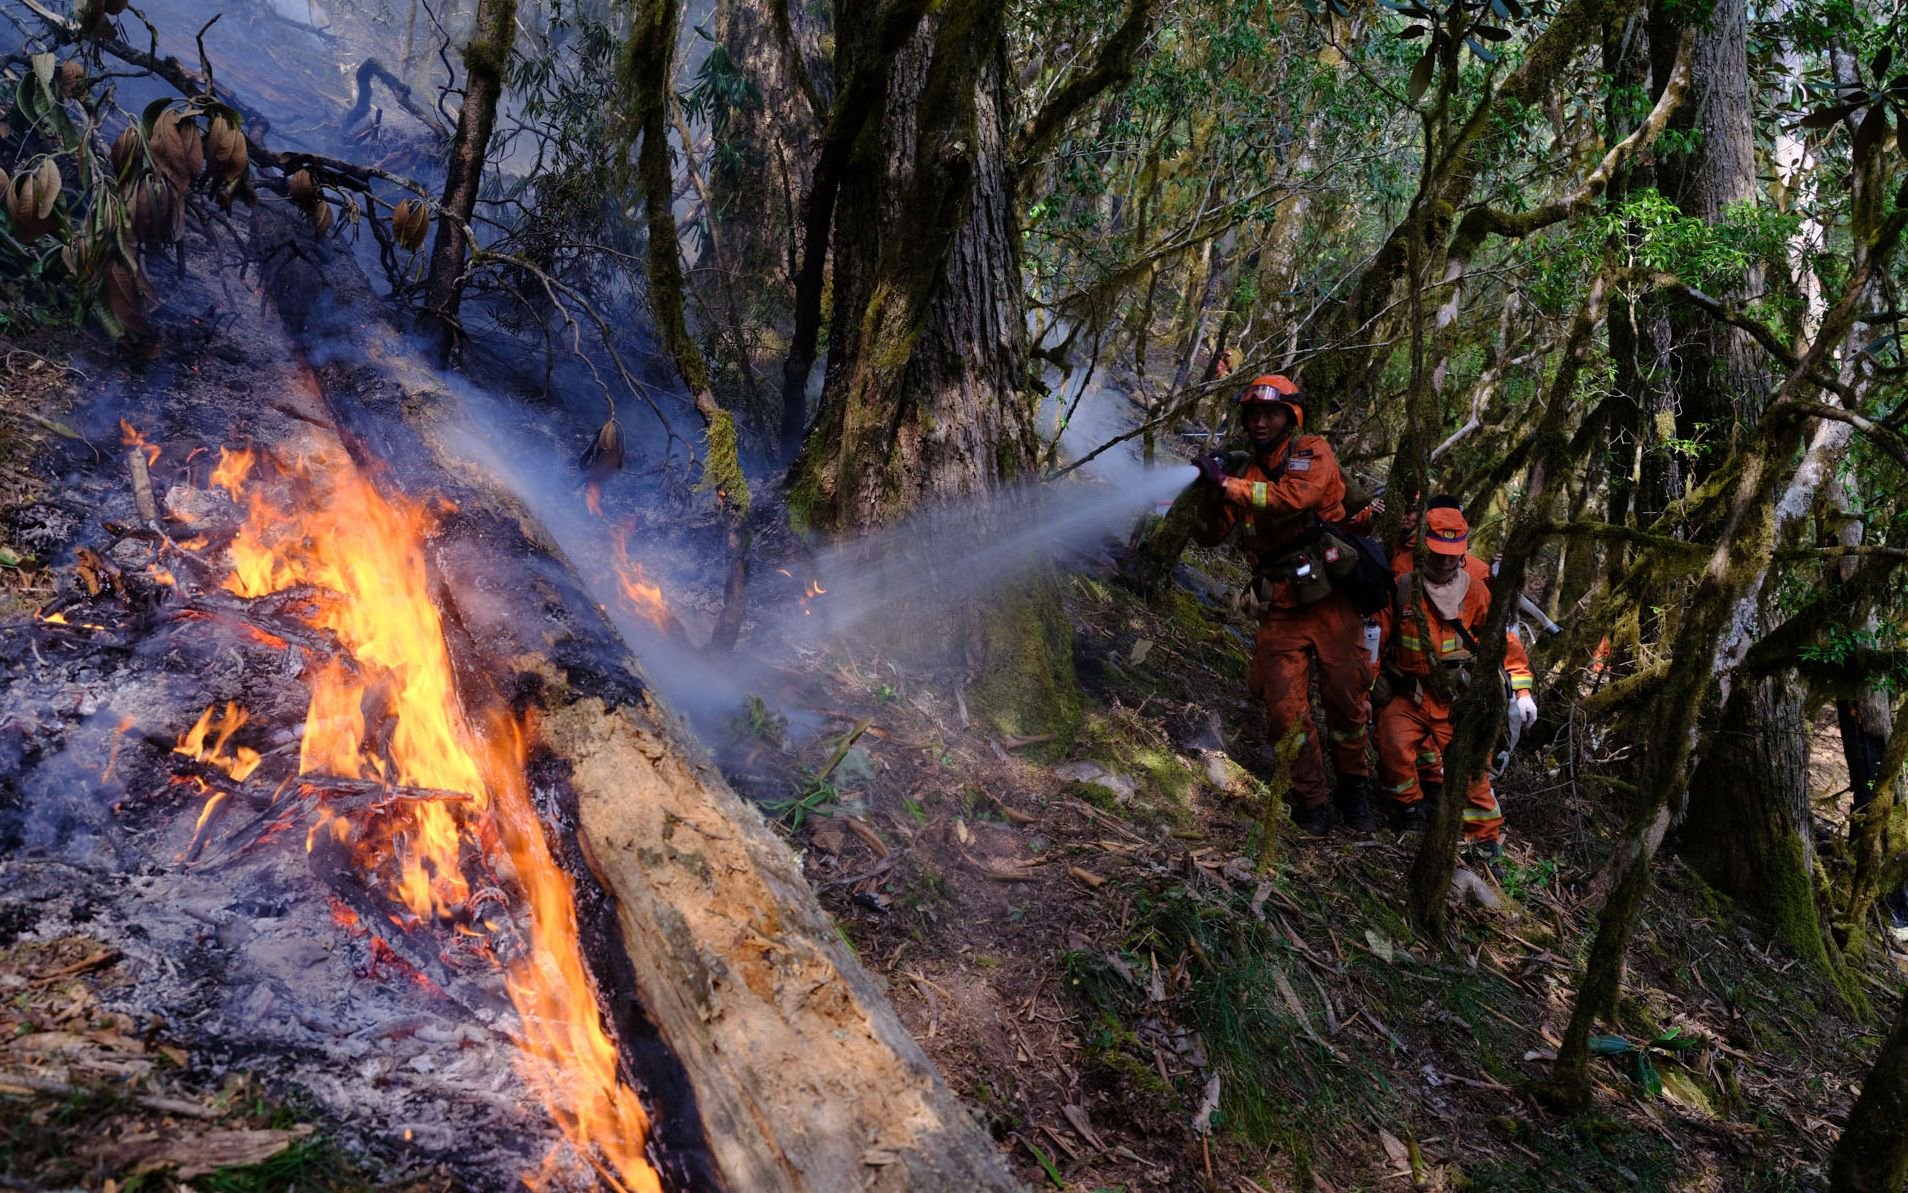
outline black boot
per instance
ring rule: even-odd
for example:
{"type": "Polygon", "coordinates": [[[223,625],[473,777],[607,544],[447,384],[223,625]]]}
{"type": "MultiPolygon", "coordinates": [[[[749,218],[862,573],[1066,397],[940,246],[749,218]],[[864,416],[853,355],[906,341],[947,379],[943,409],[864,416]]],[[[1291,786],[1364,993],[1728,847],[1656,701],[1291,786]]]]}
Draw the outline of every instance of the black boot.
{"type": "Polygon", "coordinates": [[[1415,834],[1427,831],[1435,819],[1441,792],[1441,783],[1425,782],[1422,786],[1422,798],[1414,803],[1396,805],[1400,810],[1398,820],[1398,830],[1408,834],[1415,834]]]}
{"type": "Polygon", "coordinates": [[[1465,843],[1465,852],[1475,861],[1487,869],[1500,888],[1504,885],[1507,875],[1502,841],[1494,839],[1489,841],[1473,841],[1465,843]]]}
{"type": "Polygon", "coordinates": [[[1321,804],[1314,807],[1295,806],[1291,808],[1291,816],[1296,827],[1307,836],[1320,837],[1328,835],[1331,823],[1330,808],[1329,804],[1321,804]]]}
{"type": "Polygon", "coordinates": [[[1369,777],[1364,776],[1346,776],[1341,778],[1335,797],[1337,807],[1347,827],[1355,832],[1362,833],[1374,832],[1378,827],[1378,818],[1371,805],[1369,777]]]}

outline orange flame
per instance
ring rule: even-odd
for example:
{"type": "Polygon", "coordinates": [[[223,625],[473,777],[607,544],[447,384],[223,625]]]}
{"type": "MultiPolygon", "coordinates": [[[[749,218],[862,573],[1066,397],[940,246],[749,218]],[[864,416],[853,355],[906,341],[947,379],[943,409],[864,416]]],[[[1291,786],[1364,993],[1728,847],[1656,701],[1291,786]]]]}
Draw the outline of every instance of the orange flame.
{"type": "Polygon", "coordinates": [[[230,758],[224,756],[225,747],[237,730],[249,720],[248,714],[234,702],[227,702],[225,712],[214,722],[214,705],[209,705],[192,728],[180,737],[174,752],[222,770],[237,782],[242,782],[256,770],[262,759],[258,752],[245,746],[237,746],[230,758]],[[209,749],[205,744],[206,735],[215,731],[217,735],[209,749]]]}
{"type": "Polygon", "coordinates": [[[255,462],[255,453],[249,448],[231,451],[221,447],[219,454],[221,459],[209,478],[212,484],[226,490],[235,504],[239,499],[241,490],[255,462]]]}
{"type": "Polygon", "coordinates": [[[101,782],[110,781],[116,767],[117,758],[127,732],[134,727],[135,719],[129,715],[125,715],[115,725],[106,763],[102,770],[101,782]]]}
{"type": "Polygon", "coordinates": [[[462,869],[467,843],[500,843],[527,901],[531,948],[505,969],[506,988],[524,1024],[525,1071],[565,1135],[612,1189],[660,1192],[660,1180],[642,1156],[649,1120],[634,1091],[618,1078],[618,1050],[605,1029],[582,955],[571,880],[551,855],[525,779],[526,727],[501,714],[480,732],[465,719],[423,559],[433,522],[425,506],[383,498],[346,457],[333,453],[314,456],[286,474],[297,498],[296,510],[280,508],[253,492],[246,524],[234,542],[228,589],[248,598],[300,585],[323,589],[311,624],[333,632],[351,654],[353,666],[334,661],[314,669],[298,771],[461,793],[465,801],[406,800],[364,826],[324,812],[307,834],[308,851],[326,834],[374,872],[390,875],[391,893],[420,918],[469,916],[472,892],[462,869]]]}
{"type": "Polygon", "coordinates": [[[828,590],[822,588],[817,580],[812,579],[807,582],[803,594],[799,599],[802,610],[805,616],[812,615],[813,611],[812,604],[815,598],[826,594],[828,590]]]}
{"type": "Polygon", "coordinates": [[[154,465],[161,454],[162,448],[146,440],[142,433],[122,418],[119,421],[123,445],[137,447],[146,454],[148,467],[154,465]]]}
{"type": "Polygon", "coordinates": [[[630,607],[647,618],[660,629],[669,632],[675,619],[663,597],[660,587],[648,582],[642,564],[631,559],[629,552],[629,540],[635,527],[633,523],[624,523],[612,532],[611,541],[618,584],[622,595],[630,607]]]}

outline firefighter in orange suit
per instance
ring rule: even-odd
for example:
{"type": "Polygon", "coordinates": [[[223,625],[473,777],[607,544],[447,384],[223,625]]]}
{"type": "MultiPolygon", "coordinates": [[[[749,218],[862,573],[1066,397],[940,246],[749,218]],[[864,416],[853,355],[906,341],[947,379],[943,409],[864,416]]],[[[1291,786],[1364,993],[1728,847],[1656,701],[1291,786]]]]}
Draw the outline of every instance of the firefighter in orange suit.
{"type": "MultiPolygon", "coordinates": [[[[1378,757],[1381,782],[1391,799],[1394,822],[1407,831],[1421,831],[1428,825],[1442,787],[1442,758],[1452,738],[1451,707],[1458,693],[1472,681],[1477,632],[1483,627],[1489,608],[1488,568],[1468,568],[1468,525],[1460,509],[1434,503],[1426,515],[1426,561],[1422,573],[1412,572],[1409,556],[1404,557],[1393,605],[1381,617],[1384,629],[1384,676],[1373,696],[1378,708],[1378,757]]],[[[1464,831],[1495,871],[1501,854],[1502,815],[1487,775],[1481,771],[1465,794],[1464,831]]],[[[1527,726],[1536,720],[1532,673],[1521,641],[1511,632],[1506,639],[1505,669],[1513,698],[1513,711],[1527,726]]]]}
{"type": "Polygon", "coordinates": [[[1222,456],[1196,460],[1204,483],[1194,537],[1204,545],[1216,545],[1237,527],[1240,547],[1254,566],[1255,583],[1264,608],[1248,676],[1248,689],[1265,702],[1270,740],[1276,743],[1302,728],[1305,740],[1291,767],[1293,819],[1302,831],[1321,836],[1330,829],[1333,797],[1311,713],[1310,689],[1316,674],[1337,777],[1336,804],[1347,826],[1361,832],[1376,829],[1367,760],[1369,675],[1361,646],[1363,620],[1328,579],[1318,545],[1319,522],[1338,522],[1344,515],[1345,484],[1330,446],[1321,437],[1302,433],[1307,403],[1296,384],[1280,374],[1255,377],[1237,396],[1238,415],[1251,448],[1250,459],[1229,474],[1222,456]]]}

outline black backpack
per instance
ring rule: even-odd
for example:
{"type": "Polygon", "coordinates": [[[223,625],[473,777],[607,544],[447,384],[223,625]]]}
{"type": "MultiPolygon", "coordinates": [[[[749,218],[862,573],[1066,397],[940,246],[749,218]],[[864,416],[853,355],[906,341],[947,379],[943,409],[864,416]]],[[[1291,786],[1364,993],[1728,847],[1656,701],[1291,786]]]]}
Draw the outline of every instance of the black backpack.
{"type": "Polygon", "coordinates": [[[1351,573],[1338,581],[1339,588],[1347,597],[1356,612],[1363,616],[1371,616],[1388,606],[1393,598],[1394,581],[1388,556],[1381,545],[1373,537],[1349,533],[1340,528],[1333,535],[1354,550],[1358,564],[1351,573]]]}

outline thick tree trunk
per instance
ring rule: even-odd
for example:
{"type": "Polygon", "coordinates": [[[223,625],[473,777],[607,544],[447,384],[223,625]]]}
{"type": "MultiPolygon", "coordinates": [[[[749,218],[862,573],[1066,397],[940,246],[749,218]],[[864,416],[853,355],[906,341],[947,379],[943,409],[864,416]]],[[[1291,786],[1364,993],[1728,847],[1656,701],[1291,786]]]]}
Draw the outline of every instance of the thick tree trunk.
{"type": "MultiPolygon", "coordinates": [[[[1709,9],[1659,4],[1651,7],[1649,43],[1654,91],[1660,92],[1669,76],[1685,26],[1695,25],[1690,95],[1671,119],[1670,130],[1696,139],[1687,153],[1659,153],[1656,165],[1656,187],[1688,217],[1719,223],[1731,205],[1753,199],[1756,192],[1755,146],[1746,43],[1746,0],[1715,0],[1709,9]]],[[[1755,421],[1768,386],[1758,349],[1747,335],[1685,305],[1668,312],[1674,346],[1667,358],[1679,437],[1710,436],[1719,449],[1733,442],[1738,424],[1755,421]]],[[[1759,289],[1759,271],[1753,271],[1744,288],[1748,294],[1759,289]]],[[[1691,466],[1692,480],[1704,473],[1700,456],[1691,466]]],[[[1719,460],[1724,452],[1716,449],[1707,459],[1719,460]]]]}
{"type": "Polygon", "coordinates": [[[1868,1073],[1830,1162],[1830,1193],[1899,1193],[1908,1183],[1908,1003],[1904,1003],[1873,1067],[1868,1073]]]}
{"type": "MultiPolygon", "coordinates": [[[[984,0],[963,0],[940,6],[885,65],[864,57],[885,52],[879,38],[858,38],[836,61],[844,78],[886,77],[882,121],[869,123],[840,179],[833,206],[833,308],[827,376],[820,410],[791,474],[788,505],[796,526],[853,535],[887,525],[916,510],[962,501],[978,521],[1012,517],[1012,487],[1033,478],[1039,447],[1029,386],[1024,293],[1008,146],[1001,7],[984,0]]],[[[993,610],[966,609],[964,651],[977,681],[974,703],[1002,731],[1069,738],[1080,716],[1068,634],[1053,573],[1044,571],[1014,585],[993,610]]],[[[932,651],[914,626],[911,649],[932,651]]]]}
{"type": "Polygon", "coordinates": [[[763,287],[779,318],[792,315],[792,284],[799,267],[800,220],[813,172],[812,149],[826,113],[811,106],[816,86],[808,68],[819,35],[808,19],[807,7],[781,0],[770,3],[724,0],[717,7],[712,30],[734,73],[750,86],[747,95],[729,112],[721,150],[707,180],[715,199],[715,212],[732,263],[749,287],[763,287]]]}
{"type": "Polygon", "coordinates": [[[879,129],[887,117],[890,77],[898,52],[916,36],[928,0],[901,0],[882,8],[861,0],[845,0],[837,5],[835,69],[836,94],[828,113],[803,208],[799,267],[795,273],[794,328],[783,371],[781,443],[785,459],[797,456],[807,425],[807,387],[819,345],[829,261],[841,187],[851,165],[864,155],[861,145],[872,129],[879,129]]]}
{"type": "Polygon", "coordinates": [[[506,68],[514,40],[516,0],[479,0],[474,32],[462,55],[466,71],[464,99],[451,145],[440,215],[425,284],[422,321],[435,337],[439,358],[449,360],[458,340],[458,310],[470,246],[470,223],[474,214],[506,68]]]}
{"type": "Polygon", "coordinates": [[[824,399],[791,484],[791,509],[811,526],[856,532],[885,524],[915,505],[988,494],[1025,478],[1034,468],[1037,446],[1032,403],[1025,394],[1027,359],[1017,228],[1005,155],[1006,100],[1000,71],[998,13],[977,0],[943,9],[923,27],[894,63],[877,159],[863,161],[843,181],[836,201],[832,322],[824,399]]]}
{"type": "Polygon", "coordinates": [[[1815,861],[1808,794],[1808,750],[1801,685],[1791,672],[1736,686],[1690,782],[1690,809],[1680,831],[1680,852],[1709,882],[1770,921],[1779,940],[1821,970],[1830,965],[1816,908],[1814,882],[1815,861]]]}
{"type": "MultiPolygon", "coordinates": [[[[1719,889],[1770,914],[1780,938],[1799,954],[1826,967],[1828,960],[1814,901],[1806,768],[1807,730],[1788,676],[1734,690],[1721,714],[1721,732],[1693,775],[1680,847],[1698,872],[1719,889]]],[[[1649,36],[1656,87],[1662,87],[1685,22],[1696,21],[1690,97],[1672,119],[1672,128],[1697,136],[1689,153],[1659,155],[1657,184],[1685,215],[1717,224],[1730,206],[1754,197],[1756,181],[1743,0],[1716,0],[1706,15],[1653,8],[1649,36]]],[[[1682,485],[1700,483],[1736,436],[1737,425],[1757,418],[1768,383],[1757,346],[1746,335],[1680,303],[1668,312],[1670,393],[1680,439],[1711,438],[1711,454],[1690,459],[1682,476],[1672,467],[1663,478],[1665,501],[1680,497],[1682,485]]],[[[1778,535],[1785,538],[1799,520],[1778,515],[1778,535]]]]}

